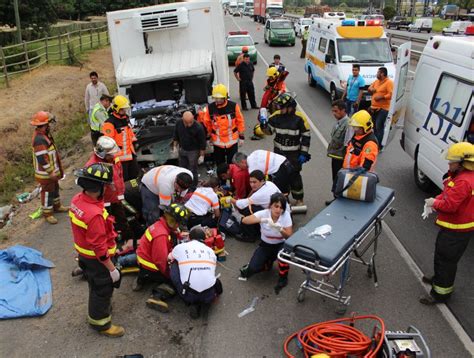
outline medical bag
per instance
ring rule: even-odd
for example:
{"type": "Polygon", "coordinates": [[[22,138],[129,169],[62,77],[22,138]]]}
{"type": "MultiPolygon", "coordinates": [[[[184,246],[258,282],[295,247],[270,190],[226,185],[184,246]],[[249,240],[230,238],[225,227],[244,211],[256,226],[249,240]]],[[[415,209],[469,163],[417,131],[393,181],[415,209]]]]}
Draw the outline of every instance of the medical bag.
{"type": "Polygon", "coordinates": [[[366,171],[365,169],[359,168],[357,169],[342,169],[338,171],[334,195],[337,197],[343,197],[349,199],[361,201],[372,202],[375,200],[376,194],[376,189],[378,181],[378,177],[375,173],[366,171]]]}

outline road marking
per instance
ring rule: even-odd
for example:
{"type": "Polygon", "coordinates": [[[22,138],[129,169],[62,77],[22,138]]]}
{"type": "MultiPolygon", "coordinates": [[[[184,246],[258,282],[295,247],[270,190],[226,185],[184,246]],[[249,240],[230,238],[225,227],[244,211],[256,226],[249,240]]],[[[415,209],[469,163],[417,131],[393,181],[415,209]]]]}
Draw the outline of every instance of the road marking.
{"type": "MultiPolygon", "coordinates": [[[[424,288],[425,286],[421,279],[423,275],[422,271],[410,255],[393,231],[386,222],[383,222],[383,228],[385,233],[397,250],[415,276],[415,277],[424,288]]],[[[437,307],[469,353],[474,355],[474,343],[450,310],[445,304],[436,304],[437,307]]],[[[320,131],[316,127],[299,103],[298,106],[303,114],[306,116],[311,127],[323,145],[327,147],[328,143],[320,131]]],[[[268,67],[269,65],[261,53],[257,49],[257,54],[266,65],[268,67]]],[[[239,29],[241,31],[241,27],[236,23],[233,17],[232,18],[233,22],[239,29]]]]}

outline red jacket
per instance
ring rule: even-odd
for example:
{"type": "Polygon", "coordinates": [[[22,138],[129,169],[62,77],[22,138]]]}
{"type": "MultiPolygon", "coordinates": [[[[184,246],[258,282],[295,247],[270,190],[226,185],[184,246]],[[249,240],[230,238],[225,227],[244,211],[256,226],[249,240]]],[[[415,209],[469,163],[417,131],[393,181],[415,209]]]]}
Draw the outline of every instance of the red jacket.
{"type": "Polygon", "coordinates": [[[167,263],[169,254],[173,249],[171,234],[171,230],[166,223],[166,222],[163,216],[162,218],[149,227],[139,241],[137,251],[136,250],[138,264],[149,271],[160,271],[165,277],[169,277],[169,268],[167,263]]]}
{"type": "Polygon", "coordinates": [[[474,231],[474,171],[465,170],[460,173],[448,176],[444,182],[444,188],[442,193],[436,197],[433,206],[438,214],[436,224],[441,227],[449,230],[463,232],[474,231]]]}
{"type": "Polygon", "coordinates": [[[75,195],[72,200],[69,213],[74,240],[74,246],[77,252],[82,256],[88,258],[95,258],[101,261],[104,261],[115,254],[116,248],[115,238],[118,236],[114,229],[114,218],[105,211],[103,201],[95,200],[82,192],[75,195]]]}
{"type": "MultiPolygon", "coordinates": [[[[125,187],[123,177],[123,173],[122,164],[117,156],[114,161],[113,168],[113,185],[105,185],[104,196],[104,200],[105,206],[109,206],[112,203],[116,203],[124,199],[125,187]]],[[[108,162],[100,158],[94,153],[93,153],[86,164],[86,167],[92,164],[97,163],[108,163],[108,162]]]]}
{"type": "Polygon", "coordinates": [[[232,185],[235,190],[235,195],[234,195],[236,199],[242,199],[247,197],[251,189],[250,187],[248,170],[243,169],[239,168],[236,164],[230,164],[229,166],[231,181],[232,179],[232,185]]]}

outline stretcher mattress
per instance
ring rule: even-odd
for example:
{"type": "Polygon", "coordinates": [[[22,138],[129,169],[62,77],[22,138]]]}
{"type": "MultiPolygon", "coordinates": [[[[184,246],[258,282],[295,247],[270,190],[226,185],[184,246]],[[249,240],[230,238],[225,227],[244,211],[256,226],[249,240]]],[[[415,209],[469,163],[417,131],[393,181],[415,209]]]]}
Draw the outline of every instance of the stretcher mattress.
{"type": "Polygon", "coordinates": [[[394,196],[394,190],[383,186],[377,185],[377,190],[375,202],[366,202],[358,201],[342,198],[336,198],[331,204],[285,241],[283,250],[288,253],[294,253],[297,257],[311,261],[315,261],[315,256],[312,251],[304,248],[305,247],[313,250],[318,254],[320,262],[319,264],[326,267],[331,267],[346,251],[355,240],[364,233],[364,232],[383,211],[389,204],[394,196]],[[332,233],[324,238],[320,236],[308,236],[316,228],[326,224],[332,226],[332,233]]]}

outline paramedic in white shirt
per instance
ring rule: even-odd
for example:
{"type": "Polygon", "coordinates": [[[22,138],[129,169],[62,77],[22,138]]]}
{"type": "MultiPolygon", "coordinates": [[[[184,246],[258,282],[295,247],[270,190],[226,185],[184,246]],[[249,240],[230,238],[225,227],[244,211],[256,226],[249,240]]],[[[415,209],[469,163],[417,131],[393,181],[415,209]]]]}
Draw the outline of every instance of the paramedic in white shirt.
{"type": "MultiPolygon", "coordinates": [[[[261,230],[261,242],[252,257],[248,265],[243,266],[240,270],[242,278],[248,278],[259,272],[271,270],[273,263],[277,258],[277,254],[282,248],[285,240],[293,234],[292,220],[286,198],[282,193],[276,193],[271,196],[270,203],[270,208],[255,213],[242,219],[242,223],[249,224],[260,224],[261,230]]],[[[287,279],[289,268],[288,264],[278,261],[279,277],[278,283],[275,287],[275,292],[278,294],[282,288],[287,285],[287,279]]]]}
{"type": "Polygon", "coordinates": [[[204,244],[205,237],[205,233],[201,226],[196,226],[190,230],[189,237],[190,241],[181,243],[174,247],[169,256],[169,260],[171,264],[170,274],[172,282],[181,298],[187,303],[191,305],[190,312],[191,318],[195,319],[199,317],[203,306],[207,307],[223,292],[220,280],[216,278],[215,273],[217,258],[213,250],[204,244]]]}
{"type": "Polygon", "coordinates": [[[234,156],[234,163],[242,169],[250,171],[249,173],[255,170],[259,170],[263,172],[265,176],[265,178],[270,180],[278,187],[280,191],[286,195],[289,195],[290,191],[290,181],[295,171],[293,166],[287,158],[282,155],[266,150],[254,150],[247,158],[246,154],[239,152],[234,156]]]}
{"type": "Polygon", "coordinates": [[[215,193],[219,188],[219,181],[216,177],[212,177],[200,187],[196,188],[189,199],[185,204],[185,206],[191,213],[187,223],[189,228],[198,225],[205,226],[216,229],[218,220],[220,216],[220,208],[218,195],[215,193]]]}
{"type": "MultiPolygon", "coordinates": [[[[280,191],[274,183],[266,181],[263,172],[259,170],[256,170],[249,173],[251,190],[248,198],[236,200],[232,198],[231,202],[243,216],[247,216],[268,208],[270,204],[270,199],[271,195],[277,192],[280,193],[280,191]]],[[[242,237],[236,237],[237,240],[248,242],[254,242],[260,238],[260,226],[257,224],[241,224],[242,237]]]]}
{"type": "Polygon", "coordinates": [[[163,165],[150,170],[142,177],[140,190],[142,201],[142,214],[148,227],[153,224],[160,218],[160,210],[159,206],[168,206],[174,202],[183,203],[190,187],[193,183],[193,174],[187,169],[171,165],[163,165]]]}

